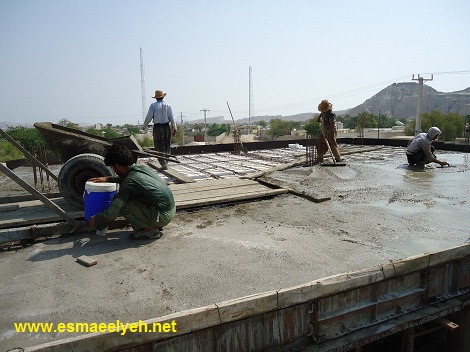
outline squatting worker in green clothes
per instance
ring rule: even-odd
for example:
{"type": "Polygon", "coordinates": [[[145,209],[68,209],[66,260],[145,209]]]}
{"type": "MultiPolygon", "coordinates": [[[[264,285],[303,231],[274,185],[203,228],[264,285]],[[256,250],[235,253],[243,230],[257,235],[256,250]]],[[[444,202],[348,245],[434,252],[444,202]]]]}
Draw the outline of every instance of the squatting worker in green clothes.
{"type": "Polygon", "coordinates": [[[134,164],[132,152],[123,145],[115,144],[107,150],[104,161],[106,165],[111,167],[117,176],[108,176],[92,178],[88,181],[95,182],[112,182],[121,184],[119,190],[113,199],[108,209],[90,218],[89,223],[90,228],[96,227],[98,231],[106,229],[109,223],[115,220],[118,216],[122,216],[128,220],[135,231],[128,237],[133,240],[148,239],[159,239],[162,235],[162,228],[170,222],[176,213],[176,208],[173,194],[165,182],[149,167],[134,164]]]}

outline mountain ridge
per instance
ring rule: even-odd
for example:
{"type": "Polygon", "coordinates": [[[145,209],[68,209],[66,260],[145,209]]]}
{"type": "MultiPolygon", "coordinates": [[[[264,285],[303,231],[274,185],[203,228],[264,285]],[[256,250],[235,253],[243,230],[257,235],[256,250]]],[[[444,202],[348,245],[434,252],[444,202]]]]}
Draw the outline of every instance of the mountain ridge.
{"type": "MultiPolygon", "coordinates": [[[[418,83],[414,82],[404,82],[402,83],[394,83],[388,86],[357,106],[346,110],[334,111],[337,115],[346,115],[354,116],[363,112],[369,112],[378,116],[378,114],[392,116],[397,120],[404,118],[409,120],[416,117],[418,94],[418,83]]],[[[458,91],[448,92],[440,92],[433,88],[425,84],[423,87],[423,100],[422,113],[428,113],[434,110],[438,110],[445,114],[450,113],[456,113],[462,116],[470,115],[470,87],[458,91]]],[[[249,118],[236,119],[235,124],[240,125],[251,123],[254,124],[262,120],[268,122],[274,118],[278,118],[289,121],[305,121],[311,118],[319,112],[315,111],[286,116],[280,115],[270,115],[256,116],[249,118]]],[[[208,117],[205,123],[232,124],[232,119],[225,119],[224,116],[208,117]]],[[[22,124],[15,122],[0,122],[0,128],[4,129],[8,126],[24,126],[33,124],[22,124]]],[[[188,121],[191,123],[204,123],[204,119],[188,121]]]]}
{"type": "MultiPolygon", "coordinates": [[[[394,83],[383,89],[362,103],[353,108],[339,111],[333,111],[338,115],[347,115],[354,116],[362,112],[369,112],[377,115],[379,114],[393,116],[398,120],[401,118],[411,119],[416,118],[418,94],[418,83],[412,82],[406,82],[402,83],[394,83]]],[[[428,113],[434,110],[442,111],[444,114],[451,113],[457,113],[463,116],[470,114],[470,87],[458,91],[448,92],[440,92],[427,85],[423,85],[423,100],[422,113],[428,113]]],[[[315,114],[319,112],[312,112],[286,116],[256,116],[251,118],[251,123],[263,120],[268,122],[273,118],[280,118],[283,120],[302,121],[310,119],[315,114]]],[[[237,120],[237,124],[248,123],[248,118],[237,120]]]]}

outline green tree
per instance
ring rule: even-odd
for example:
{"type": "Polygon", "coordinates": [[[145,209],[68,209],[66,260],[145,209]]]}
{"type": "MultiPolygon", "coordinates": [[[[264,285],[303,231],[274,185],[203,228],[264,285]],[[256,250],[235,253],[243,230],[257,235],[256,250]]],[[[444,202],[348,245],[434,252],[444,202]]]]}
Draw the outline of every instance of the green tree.
{"type": "Polygon", "coordinates": [[[47,143],[44,140],[39,131],[35,128],[28,128],[20,126],[18,127],[11,127],[6,131],[11,138],[12,138],[28,151],[30,151],[34,148],[39,148],[47,143]]]}
{"type": "Polygon", "coordinates": [[[413,136],[415,133],[414,134],[415,126],[415,120],[413,120],[406,123],[404,133],[405,131],[405,135],[409,136],[413,136]]]}
{"type": "Polygon", "coordinates": [[[195,123],[193,127],[195,131],[196,131],[200,132],[204,130],[204,124],[200,123],[195,123]]]}
{"type": "Polygon", "coordinates": [[[345,115],[337,117],[337,121],[343,123],[343,127],[347,129],[354,129],[356,126],[356,122],[357,118],[355,117],[353,117],[348,114],[345,115]]]}
{"type": "Polygon", "coordinates": [[[456,113],[451,113],[445,114],[440,111],[434,110],[430,113],[426,113],[422,114],[422,118],[421,127],[424,132],[428,131],[431,127],[435,126],[439,128],[442,132],[440,139],[444,141],[448,141],[453,142],[456,138],[463,137],[464,133],[465,119],[460,115],[456,113]]]}
{"type": "Polygon", "coordinates": [[[91,127],[86,130],[86,132],[91,134],[103,137],[113,139],[111,138],[116,138],[120,137],[120,134],[119,134],[111,128],[106,128],[99,130],[95,128],[91,127]]]}
{"type": "MultiPolygon", "coordinates": [[[[390,128],[394,126],[396,121],[394,117],[387,115],[383,114],[379,116],[377,116],[378,126],[380,128],[390,128]],[[379,119],[380,116],[380,121],[379,119]]],[[[406,122],[406,119],[405,120],[406,122]]]]}
{"type": "Polygon", "coordinates": [[[319,137],[321,133],[321,129],[320,125],[317,121],[317,119],[316,117],[312,117],[312,118],[308,120],[304,127],[308,136],[315,138],[319,137]]]}
{"type": "Polygon", "coordinates": [[[137,139],[139,143],[143,148],[147,148],[148,147],[152,148],[154,147],[153,138],[147,135],[146,134],[143,138],[139,137],[137,139]]]}
{"type": "Polygon", "coordinates": [[[91,127],[89,128],[84,132],[98,136],[103,136],[103,135],[100,130],[99,130],[94,127],[91,127]]]}
{"type": "Polygon", "coordinates": [[[76,130],[81,130],[81,129],[78,124],[76,124],[67,119],[64,118],[58,121],[59,126],[60,125],[69,128],[78,129],[76,130]]]}
{"type": "Polygon", "coordinates": [[[22,152],[11,143],[8,141],[4,139],[0,138],[0,162],[5,162],[11,160],[21,159],[25,158],[25,157],[22,152]]]}
{"type": "Polygon", "coordinates": [[[171,138],[173,143],[177,143],[181,145],[183,144],[184,132],[184,126],[180,125],[177,125],[177,131],[175,136],[171,138]]]}
{"type": "Polygon", "coordinates": [[[269,125],[268,124],[266,121],[262,120],[261,120],[257,123],[260,127],[265,128],[269,125]]]}
{"type": "MultiPolygon", "coordinates": [[[[429,113],[423,113],[421,120],[421,128],[423,132],[427,132],[431,127],[435,126],[439,128],[442,132],[439,139],[445,141],[453,142],[456,138],[463,137],[465,132],[464,131],[465,119],[460,115],[455,113],[451,113],[445,114],[438,110],[434,110],[429,113]]],[[[406,124],[405,130],[405,134],[411,136],[415,134],[415,119],[406,124]]]]}
{"type": "Polygon", "coordinates": [[[140,128],[141,127],[137,126],[127,124],[126,123],[125,128],[127,128],[129,134],[132,135],[139,134],[140,132],[140,128]]]}
{"type": "Polygon", "coordinates": [[[290,134],[291,132],[291,124],[287,121],[282,120],[279,118],[275,118],[270,121],[270,125],[269,134],[274,137],[277,137],[290,134]]]}
{"type": "Polygon", "coordinates": [[[378,117],[369,112],[363,112],[359,114],[358,114],[356,119],[356,123],[358,127],[367,128],[371,128],[376,127],[377,123],[378,117]]]}
{"type": "Polygon", "coordinates": [[[218,136],[222,134],[223,133],[230,133],[230,125],[228,124],[219,124],[215,123],[210,125],[207,132],[209,136],[218,136]]]}

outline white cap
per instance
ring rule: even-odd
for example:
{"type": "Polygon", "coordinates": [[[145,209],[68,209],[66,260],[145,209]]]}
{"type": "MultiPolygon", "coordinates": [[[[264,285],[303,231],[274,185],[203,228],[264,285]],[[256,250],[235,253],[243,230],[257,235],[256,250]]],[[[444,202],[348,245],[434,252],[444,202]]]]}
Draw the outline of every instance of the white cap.
{"type": "Polygon", "coordinates": [[[85,185],[85,191],[87,191],[87,193],[96,192],[109,192],[116,191],[117,189],[117,185],[116,183],[112,183],[104,182],[105,183],[87,181],[85,185]]]}

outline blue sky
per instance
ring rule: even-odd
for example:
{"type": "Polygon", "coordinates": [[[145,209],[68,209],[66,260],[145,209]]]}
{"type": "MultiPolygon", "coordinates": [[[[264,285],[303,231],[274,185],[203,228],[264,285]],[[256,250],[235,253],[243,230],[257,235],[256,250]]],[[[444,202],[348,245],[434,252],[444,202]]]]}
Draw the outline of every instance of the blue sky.
{"type": "Polygon", "coordinates": [[[88,0],[65,1],[59,0],[0,0],[0,120],[27,123],[42,121],[56,122],[64,118],[77,123],[142,124],[142,99],[140,65],[140,47],[143,51],[146,110],[156,89],[164,90],[179,122],[181,113],[185,121],[203,118],[202,108],[209,109],[207,117],[222,116],[229,120],[228,101],[235,119],[248,117],[249,103],[249,67],[252,67],[254,115],[289,115],[315,111],[321,99],[330,99],[335,111],[355,107],[391,83],[411,81],[412,74],[434,75],[434,80],[426,83],[439,91],[457,91],[470,87],[469,2],[465,0],[436,1],[302,0],[281,1],[275,0],[154,1],[88,0]]]}

